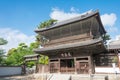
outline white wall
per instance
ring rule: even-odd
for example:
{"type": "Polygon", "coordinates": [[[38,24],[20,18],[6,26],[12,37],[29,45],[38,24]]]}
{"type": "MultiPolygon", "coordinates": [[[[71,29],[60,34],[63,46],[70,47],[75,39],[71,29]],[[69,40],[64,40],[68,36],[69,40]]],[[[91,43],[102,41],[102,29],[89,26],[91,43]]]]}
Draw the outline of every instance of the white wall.
{"type": "Polygon", "coordinates": [[[116,73],[114,72],[120,73],[120,70],[117,66],[116,68],[110,67],[95,67],[95,72],[98,73],[116,73]]]}
{"type": "Polygon", "coordinates": [[[0,67],[0,76],[4,76],[17,75],[21,74],[22,68],[20,67],[0,67]]]}

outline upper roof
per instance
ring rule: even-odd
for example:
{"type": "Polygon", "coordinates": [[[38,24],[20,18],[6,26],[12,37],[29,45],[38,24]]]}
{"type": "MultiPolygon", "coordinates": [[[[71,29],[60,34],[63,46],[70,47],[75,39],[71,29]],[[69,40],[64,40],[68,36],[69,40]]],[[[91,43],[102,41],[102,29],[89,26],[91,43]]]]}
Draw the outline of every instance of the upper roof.
{"type": "Polygon", "coordinates": [[[101,25],[104,32],[106,33],[106,32],[102,24],[99,14],[98,10],[95,11],[87,12],[85,14],[72,18],[59,22],[58,22],[54,24],[49,27],[38,29],[35,30],[36,33],[45,31],[55,28],[62,27],[60,26],[68,24],[72,23],[83,20],[89,18],[93,16],[96,16],[97,14],[99,23],[101,25]]]}
{"type": "Polygon", "coordinates": [[[66,44],[63,44],[55,46],[49,47],[40,48],[33,50],[36,52],[44,52],[56,50],[60,50],[64,49],[71,48],[79,47],[86,46],[98,43],[103,41],[102,38],[100,38],[96,39],[90,40],[78,42],[66,44]]]}

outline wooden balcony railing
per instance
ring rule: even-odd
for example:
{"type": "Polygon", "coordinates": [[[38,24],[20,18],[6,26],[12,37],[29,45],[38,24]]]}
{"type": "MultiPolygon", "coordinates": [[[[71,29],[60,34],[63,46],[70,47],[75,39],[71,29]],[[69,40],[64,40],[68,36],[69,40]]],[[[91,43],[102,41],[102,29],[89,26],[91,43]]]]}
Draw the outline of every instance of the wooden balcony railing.
{"type": "Polygon", "coordinates": [[[59,70],[56,68],[51,68],[50,71],[50,73],[57,73],[59,70]]]}
{"type": "Polygon", "coordinates": [[[71,72],[75,72],[75,68],[71,68],[65,67],[61,67],[60,70],[60,72],[69,72],[67,73],[71,72]]]}

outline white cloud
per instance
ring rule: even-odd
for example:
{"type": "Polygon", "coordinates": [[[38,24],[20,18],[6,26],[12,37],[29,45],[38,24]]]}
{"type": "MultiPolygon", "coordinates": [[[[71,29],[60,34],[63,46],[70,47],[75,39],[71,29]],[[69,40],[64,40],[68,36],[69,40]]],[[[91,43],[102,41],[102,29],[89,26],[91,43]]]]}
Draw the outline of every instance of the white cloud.
{"type": "MultiPolygon", "coordinates": [[[[53,19],[55,19],[59,21],[61,21],[74,17],[79,16],[86,13],[85,11],[85,13],[79,13],[79,9],[77,9],[73,7],[72,7],[69,12],[66,12],[57,8],[53,8],[51,14],[50,12],[50,17],[53,19]]],[[[109,33],[114,32],[118,31],[119,30],[115,27],[114,26],[115,23],[117,19],[117,17],[115,13],[109,13],[111,14],[106,13],[100,16],[101,18],[101,20],[107,31],[107,32],[111,32],[109,33]],[[110,26],[108,28],[105,26],[110,26]]],[[[89,13],[93,10],[89,10],[88,12],[87,10],[87,13],[89,13]]]]}
{"type": "Polygon", "coordinates": [[[10,28],[0,28],[0,37],[1,37],[7,40],[8,42],[8,44],[6,45],[0,46],[1,47],[7,51],[12,48],[14,48],[18,46],[18,44],[23,42],[27,44],[28,46],[31,42],[35,41],[35,39],[34,35],[29,36],[23,33],[18,30],[14,30],[10,28]]]}
{"type": "Polygon", "coordinates": [[[110,13],[112,14],[107,14],[101,15],[101,19],[104,26],[113,26],[115,23],[117,19],[117,17],[115,13],[110,13]]]}
{"type": "Polygon", "coordinates": [[[117,35],[115,39],[116,40],[120,40],[120,35],[117,35]]]}
{"type": "MultiPolygon", "coordinates": [[[[74,9],[76,8],[72,7],[69,12],[66,12],[57,8],[53,8],[51,14],[50,12],[50,17],[53,19],[58,19],[56,20],[61,21],[74,17],[79,16],[85,13],[79,13],[79,9],[74,9]]],[[[108,13],[101,15],[101,19],[104,26],[113,26],[115,23],[117,19],[117,17],[115,13],[106,14],[108,13]]],[[[93,10],[90,10],[86,12],[88,12],[88,13],[92,11],[93,10]]]]}
{"type": "Polygon", "coordinates": [[[75,13],[79,12],[79,9],[74,8],[76,7],[71,7],[70,11],[73,12],[77,12],[75,13]]]}
{"type": "Polygon", "coordinates": [[[50,17],[53,19],[55,19],[59,21],[62,21],[70,18],[75,17],[80,15],[80,12],[79,14],[73,6],[70,11],[71,12],[64,12],[64,11],[57,8],[53,8],[51,14],[50,12],[50,17]]]}
{"type": "Polygon", "coordinates": [[[112,45],[119,45],[120,43],[120,35],[116,35],[114,39],[109,40],[109,44],[112,45]]]}
{"type": "MultiPolygon", "coordinates": [[[[72,7],[69,12],[65,12],[64,10],[61,10],[57,8],[53,8],[51,14],[50,12],[50,17],[53,19],[55,19],[59,21],[62,21],[70,18],[79,16],[86,13],[85,11],[85,13],[79,13],[79,9],[77,9],[73,7],[72,7]]],[[[115,32],[118,32],[118,28],[116,27],[115,26],[116,21],[117,19],[117,15],[114,13],[108,13],[110,14],[106,13],[104,14],[103,14],[100,16],[101,18],[102,23],[104,26],[106,30],[109,34],[111,34],[115,32]]],[[[112,40],[114,39],[109,40],[108,42],[119,40],[120,42],[120,35],[118,35],[117,34],[116,39],[112,40]]],[[[88,12],[87,10],[87,13],[89,13],[93,10],[89,10],[88,12]]]]}
{"type": "Polygon", "coordinates": [[[112,33],[117,32],[118,32],[118,28],[116,27],[109,27],[107,30],[107,32],[111,33],[114,32],[112,33]]]}

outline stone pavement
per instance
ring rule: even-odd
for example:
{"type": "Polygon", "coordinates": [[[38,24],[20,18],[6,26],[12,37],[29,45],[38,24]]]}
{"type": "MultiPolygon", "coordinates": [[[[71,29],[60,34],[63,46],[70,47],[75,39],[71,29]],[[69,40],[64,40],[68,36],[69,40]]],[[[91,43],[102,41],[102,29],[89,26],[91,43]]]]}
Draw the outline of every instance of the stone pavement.
{"type": "Polygon", "coordinates": [[[93,75],[85,74],[32,74],[32,75],[18,76],[4,77],[0,78],[0,80],[120,80],[120,74],[115,75],[117,74],[91,74],[93,75]]]}

